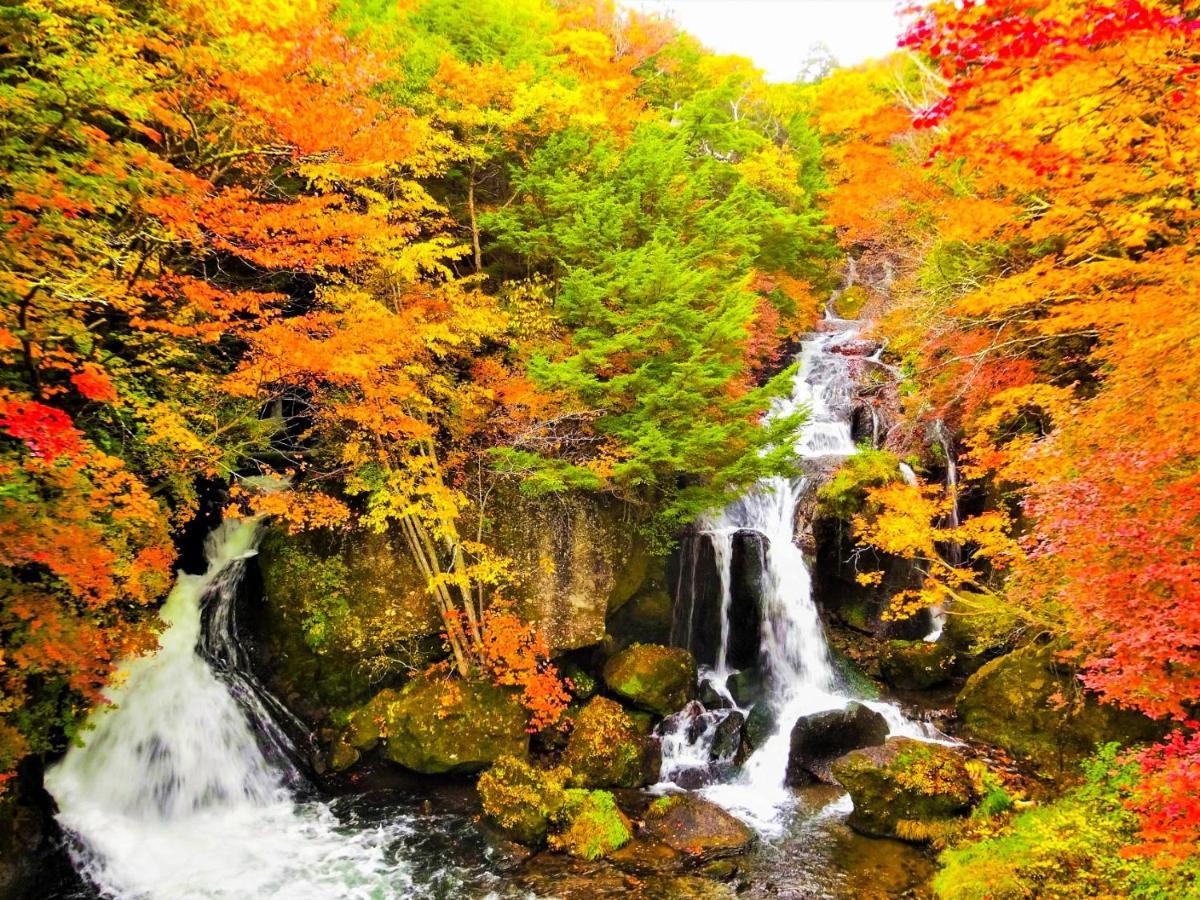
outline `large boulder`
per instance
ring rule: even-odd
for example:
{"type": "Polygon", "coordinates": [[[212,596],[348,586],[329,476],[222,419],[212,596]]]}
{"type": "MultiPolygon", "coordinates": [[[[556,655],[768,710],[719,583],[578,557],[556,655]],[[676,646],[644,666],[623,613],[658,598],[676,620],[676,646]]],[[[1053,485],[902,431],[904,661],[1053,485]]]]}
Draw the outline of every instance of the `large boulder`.
{"type": "Polygon", "coordinates": [[[632,721],[620,704],[605,697],[594,697],[577,717],[561,761],[572,770],[572,786],[589,788],[610,787],[634,788],[642,784],[648,740],[637,732],[632,721]]]}
{"type": "Polygon", "coordinates": [[[443,654],[438,634],[444,627],[435,603],[407,549],[395,536],[362,530],[348,532],[316,531],[293,534],[274,528],[264,536],[257,558],[257,573],[261,575],[261,602],[255,602],[250,619],[265,679],[275,693],[308,718],[317,719],[325,708],[355,706],[370,698],[372,687],[361,663],[368,658],[393,660],[397,673],[423,668],[443,654]]]}
{"type": "Polygon", "coordinates": [[[746,852],[754,843],[755,833],[738,819],[715,804],[693,794],[677,794],[656,799],[646,811],[641,836],[685,854],[694,865],[746,852]]]}
{"type": "Polygon", "coordinates": [[[830,767],[834,760],[853,750],[883,744],[888,734],[888,724],[882,715],[859,703],[850,703],[845,709],[825,711],[801,717],[795,722],[790,735],[790,748],[785,782],[790,786],[800,786],[818,781],[827,783],[833,780],[830,767]]]}
{"type": "Polygon", "coordinates": [[[1141,715],[1099,703],[1095,697],[1083,690],[1072,668],[1057,659],[1056,645],[1030,645],[987,663],[969,679],[955,701],[962,734],[1001,747],[1018,759],[1035,768],[1044,777],[1058,779],[1076,774],[1080,762],[1093,753],[1098,744],[1114,741],[1130,743],[1154,740],[1160,735],[1159,726],[1141,715]]]}
{"type": "Polygon", "coordinates": [[[880,672],[884,681],[892,687],[904,690],[925,690],[945,683],[954,675],[956,658],[955,650],[945,641],[911,641],[893,640],[887,642],[880,660],[880,672]]]}
{"type": "Polygon", "coordinates": [[[957,752],[942,745],[925,743],[907,738],[891,738],[881,745],[853,751],[832,763],[832,775],[848,790],[854,806],[848,822],[857,830],[868,835],[899,838],[919,842],[944,835],[978,804],[980,797],[970,772],[957,752]]]}
{"type": "Polygon", "coordinates": [[[691,653],[680,648],[646,644],[634,644],[611,657],[604,666],[603,677],[608,688],[623,699],[652,712],[665,716],[680,709],[695,696],[697,684],[697,667],[691,653]]]}
{"type": "MultiPolygon", "coordinates": [[[[630,509],[608,499],[579,492],[547,498],[527,496],[508,483],[496,485],[485,509],[480,533],[484,542],[511,560],[518,580],[513,587],[519,615],[537,625],[554,652],[594,645],[605,636],[605,619],[644,589],[660,565],[630,520],[630,509]]],[[[475,533],[477,522],[469,512],[463,525],[465,533],[475,533]]]]}
{"type": "Polygon", "coordinates": [[[484,682],[421,676],[408,683],[401,691],[385,690],[351,714],[344,742],[363,753],[382,743],[384,756],[393,762],[422,774],[467,773],[479,772],[503,756],[524,757],[528,752],[527,714],[511,691],[484,682]]]}

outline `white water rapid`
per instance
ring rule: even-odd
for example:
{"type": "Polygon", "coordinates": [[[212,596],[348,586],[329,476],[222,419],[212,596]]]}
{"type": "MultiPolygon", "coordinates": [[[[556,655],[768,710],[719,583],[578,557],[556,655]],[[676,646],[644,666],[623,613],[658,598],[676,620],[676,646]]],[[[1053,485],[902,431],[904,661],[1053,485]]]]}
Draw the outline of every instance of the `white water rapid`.
{"type": "Polygon", "coordinates": [[[271,716],[280,714],[268,696],[237,671],[238,649],[232,633],[233,600],[247,559],[255,553],[259,527],[252,519],[225,522],[209,536],[206,546],[208,569],[203,575],[180,574],[161,614],[165,626],[157,653],[124,663],[108,695],[114,706],[98,709],[82,739],[46,776],[47,787],[59,805],[59,822],[75,842],[70,852],[77,868],[107,897],[132,900],[333,900],[343,898],[397,898],[411,895],[408,871],[386,851],[408,822],[399,817],[385,828],[357,829],[342,827],[326,804],[295,799],[288,786],[299,777],[289,761],[290,744],[271,716]]]}
{"type": "MultiPolygon", "coordinates": [[[[730,700],[724,686],[730,673],[726,654],[730,630],[732,543],[738,531],[754,531],[765,538],[759,666],[765,682],[766,698],[776,714],[777,731],[748,758],[735,779],[703,788],[701,792],[767,835],[781,831],[793,794],[784,786],[792,726],[800,716],[844,706],[855,698],[837,684],[819,614],[813,599],[811,573],[802,551],[795,543],[798,507],[810,486],[808,474],[794,479],[775,477],[761,481],[719,513],[700,522],[700,532],[711,541],[720,577],[721,601],[721,644],[715,668],[703,672],[704,679],[720,694],[730,700]]],[[[850,433],[854,384],[850,361],[859,332],[856,322],[835,318],[830,310],[820,330],[802,341],[791,397],[776,401],[767,418],[807,412],[794,443],[803,471],[816,471],[816,461],[835,461],[857,452],[850,433]]],[[[678,780],[679,772],[711,758],[704,741],[711,743],[716,728],[692,729],[695,740],[688,740],[680,724],[680,733],[663,734],[662,782],[678,780]]],[[[936,740],[936,731],[909,720],[891,703],[859,700],[885,716],[892,734],[936,740]]]]}

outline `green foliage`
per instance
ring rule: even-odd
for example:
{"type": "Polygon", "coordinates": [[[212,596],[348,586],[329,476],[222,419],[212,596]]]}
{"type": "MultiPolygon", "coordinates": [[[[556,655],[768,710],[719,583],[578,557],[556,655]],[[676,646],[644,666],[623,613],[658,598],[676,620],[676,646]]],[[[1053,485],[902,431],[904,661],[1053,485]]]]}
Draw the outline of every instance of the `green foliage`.
{"type": "Polygon", "coordinates": [[[818,498],[820,514],[848,522],[864,510],[867,492],[871,489],[902,480],[898,459],[892,452],[861,446],[857,452],[844,461],[833,478],[819,489],[818,498]]]}
{"type": "Polygon", "coordinates": [[[567,802],[567,792],[563,789],[570,772],[568,768],[539,769],[522,759],[504,755],[480,777],[477,785],[485,815],[519,842],[532,845],[540,844],[545,838],[551,822],[559,816],[567,802]]]}
{"type": "Polygon", "coordinates": [[[565,792],[567,800],[560,817],[567,822],[567,827],[561,833],[551,836],[551,846],[564,850],[570,855],[589,860],[598,859],[625,845],[632,837],[632,828],[629,821],[618,808],[612,794],[608,791],[594,790],[569,789],[565,792]]]}
{"type": "MultiPolygon", "coordinates": [[[[1061,797],[1020,814],[1000,834],[941,853],[942,870],[933,881],[938,896],[947,900],[1006,900],[1010,898],[1134,897],[1161,900],[1199,896],[1196,887],[1200,864],[1195,858],[1162,867],[1153,860],[1122,852],[1137,841],[1138,819],[1126,806],[1138,776],[1136,763],[1121,761],[1118,744],[1107,744],[1084,767],[1085,783],[1061,797]]],[[[983,803],[995,805],[990,790],[983,803]]]]}

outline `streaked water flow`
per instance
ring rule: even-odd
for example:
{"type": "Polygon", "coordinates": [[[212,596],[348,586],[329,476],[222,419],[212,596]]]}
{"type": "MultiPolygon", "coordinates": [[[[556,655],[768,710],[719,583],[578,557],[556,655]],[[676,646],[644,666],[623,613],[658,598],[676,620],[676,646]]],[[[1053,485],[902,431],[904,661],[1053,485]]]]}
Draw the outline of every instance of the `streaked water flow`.
{"type": "Polygon", "coordinates": [[[345,827],[326,803],[298,800],[290,787],[301,778],[289,761],[295,752],[276,720],[281,708],[240,669],[232,618],[237,585],[258,540],[258,524],[250,519],[225,522],[208,537],[207,570],[203,575],[180,574],[161,614],[165,626],[157,653],[125,663],[108,694],[113,706],[96,711],[80,745],[46,774],[46,785],[59,806],[59,822],[73,839],[72,858],[77,868],[107,897],[182,900],[218,898],[268,900],[332,900],[336,898],[397,898],[414,895],[408,866],[389,851],[413,826],[405,815],[367,828],[345,827]]]}
{"type": "MultiPolygon", "coordinates": [[[[704,788],[702,792],[767,834],[782,832],[793,795],[784,785],[792,725],[800,716],[843,706],[855,697],[838,686],[813,592],[810,568],[796,540],[798,508],[825,461],[836,461],[857,452],[852,437],[852,407],[855,385],[849,355],[843,352],[859,335],[857,323],[835,318],[830,310],[821,330],[802,341],[791,396],[777,400],[767,417],[787,416],[801,410],[807,413],[794,442],[803,474],[795,478],[773,477],[760,482],[726,508],[699,523],[700,530],[713,546],[721,587],[721,646],[715,667],[702,674],[717,689],[729,675],[727,649],[730,633],[732,540],[739,531],[753,531],[765,538],[759,666],[765,681],[766,696],[777,716],[778,730],[748,758],[736,779],[704,788]]],[[[693,733],[694,741],[681,733],[664,733],[662,781],[679,780],[679,772],[706,759],[714,728],[693,733]]],[[[934,739],[937,734],[922,724],[909,721],[893,704],[863,701],[886,717],[892,733],[934,739]]]]}

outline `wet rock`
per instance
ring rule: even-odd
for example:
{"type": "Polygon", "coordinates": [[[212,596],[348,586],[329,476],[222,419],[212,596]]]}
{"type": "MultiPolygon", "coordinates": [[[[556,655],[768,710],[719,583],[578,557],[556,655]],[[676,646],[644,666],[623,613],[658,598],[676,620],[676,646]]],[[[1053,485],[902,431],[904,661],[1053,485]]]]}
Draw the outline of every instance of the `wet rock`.
{"type": "Polygon", "coordinates": [[[967,681],[955,702],[963,734],[1001,747],[1020,760],[1036,768],[1040,775],[1053,779],[1074,776],[1081,761],[1094,752],[1097,744],[1113,741],[1134,743],[1154,740],[1161,735],[1160,726],[1137,713],[1102,704],[1080,688],[1074,669],[1056,659],[1057,646],[1053,645],[1031,645],[987,663],[967,681]],[[1054,702],[1057,697],[1067,697],[1066,706],[1054,702]]]}
{"type": "Polygon", "coordinates": [[[519,887],[539,897],[584,898],[609,898],[628,897],[638,880],[603,860],[591,861],[577,859],[558,853],[542,853],[531,858],[519,872],[516,881],[519,887]]]}
{"type": "Polygon", "coordinates": [[[722,575],[718,567],[717,543],[729,542],[722,550],[729,555],[730,603],[725,657],[727,664],[735,668],[753,667],[757,663],[760,639],[764,563],[767,539],[758,532],[743,530],[732,534],[717,535],[692,532],[685,537],[670,567],[670,595],[678,599],[673,605],[670,644],[688,649],[701,664],[715,666],[721,651],[722,621],[722,575]]]}
{"type": "Polygon", "coordinates": [[[641,835],[686,855],[692,865],[700,865],[714,860],[744,853],[754,844],[755,833],[738,819],[717,805],[692,794],[682,794],[659,798],[647,810],[641,835]]]}
{"type": "Polygon", "coordinates": [[[732,708],[733,704],[729,699],[719,692],[713,684],[707,680],[701,682],[698,692],[698,700],[709,710],[732,708]]]}
{"type": "Polygon", "coordinates": [[[637,837],[609,856],[608,861],[625,871],[640,875],[675,873],[687,868],[687,860],[682,853],[658,841],[637,837]]]}
{"type": "Polygon", "coordinates": [[[921,842],[948,835],[981,799],[962,757],[952,748],[905,738],[891,738],[882,745],[853,751],[832,763],[832,775],[849,791],[854,807],[848,821],[852,827],[865,834],[921,842]]]}
{"type": "Polygon", "coordinates": [[[610,658],[604,666],[604,680],[609,689],[629,702],[660,715],[668,715],[682,708],[696,693],[697,667],[691,653],[680,648],[648,644],[634,644],[610,658]]]}
{"type": "Polygon", "coordinates": [[[761,748],[776,731],[778,726],[777,715],[768,702],[759,702],[754,705],[746,717],[743,729],[743,738],[742,745],[744,751],[752,751],[761,748]]]}
{"type": "Polygon", "coordinates": [[[833,781],[830,767],[834,760],[853,750],[883,744],[888,734],[888,724],[882,715],[859,703],[851,703],[845,709],[825,711],[799,718],[792,728],[786,782],[790,786],[799,786],[819,781],[829,783],[833,781]]]}
{"type": "Polygon", "coordinates": [[[606,791],[568,790],[565,804],[558,817],[566,822],[564,830],[550,837],[550,846],[564,851],[574,857],[587,860],[600,859],[625,845],[633,836],[632,826],[629,820],[618,807],[612,794],[606,791]]]}
{"type": "Polygon", "coordinates": [[[716,728],[711,747],[710,756],[713,762],[731,761],[735,759],[741,747],[742,731],[745,721],[744,715],[739,710],[729,710],[722,718],[716,728]]]}
{"type": "Polygon", "coordinates": [[[355,765],[359,760],[361,755],[359,751],[344,740],[339,739],[333,742],[330,750],[328,762],[331,769],[336,772],[344,771],[355,765]]]}
{"type": "Polygon", "coordinates": [[[911,641],[893,640],[888,642],[880,659],[880,672],[884,681],[893,687],[905,690],[925,690],[946,683],[953,676],[956,657],[954,649],[944,641],[911,641]]]}
{"type": "Polygon", "coordinates": [[[643,783],[644,763],[648,740],[637,733],[633,723],[619,703],[603,697],[594,697],[577,717],[562,762],[572,770],[571,785],[578,787],[637,787],[643,783]]]}
{"type": "Polygon", "coordinates": [[[757,703],[763,696],[764,690],[761,676],[757,669],[748,669],[731,674],[726,681],[726,690],[739,707],[745,708],[757,703]]]}
{"type": "Polygon", "coordinates": [[[364,753],[382,742],[385,758],[422,774],[464,773],[479,772],[504,755],[521,757],[527,754],[526,714],[514,694],[490,683],[433,677],[419,677],[410,682],[401,691],[384,690],[351,715],[344,741],[357,750],[364,753]]]}
{"type": "Polygon", "coordinates": [[[848,340],[844,340],[834,344],[829,347],[830,352],[845,356],[860,357],[870,357],[880,349],[880,343],[866,338],[855,338],[848,340]]]}
{"type": "Polygon", "coordinates": [[[507,838],[529,846],[538,846],[545,840],[553,821],[559,817],[567,801],[566,781],[570,773],[567,768],[538,769],[522,759],[508,756],[501,758],[480,777],[477,785],[485,817],[507,838]]]}

